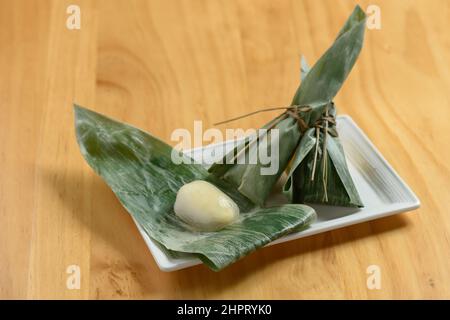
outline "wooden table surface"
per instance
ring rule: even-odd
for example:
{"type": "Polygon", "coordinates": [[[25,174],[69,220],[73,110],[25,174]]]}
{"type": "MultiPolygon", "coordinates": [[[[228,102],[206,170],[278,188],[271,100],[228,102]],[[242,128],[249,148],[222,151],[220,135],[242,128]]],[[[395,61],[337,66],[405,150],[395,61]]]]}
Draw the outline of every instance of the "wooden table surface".
{"type": "MultiPolygon", "coordinates": [[[[376,0],[381,10],[381,30],[367,30],[363,51],[352,73],[335,100],[341,114],[350,114],[382,153],[420,198],[421,208],[414,211],[262,249],[218,273],[201,266],[170,273],[160,272],[131,219],[110,190],[83,160],[75,140],[72,102],[77,103],[149,131],[169,142],[171,131],[181,127],[192,129],[194,119],[203,120],[206,128],[214,122],[267,106],[282,106],[289,103],[299,82],[299,58],[302,53],[313,63],[330,44],[357,2],[353,1],[190,0],[130,1],[0,0],[0,298],[294,298],[450,298],[450,147],[450,36],[449,30],[450,2],[444,1],[376,0]],[[81,8],[81,30],[66,29],[67,8],[72,3],[81,8]],[[368,265],[379,265],[381,272],[381,290],[369,290],[366,285],[368,265]],[[72,291],[66,287],[69,265],[79,265],[81,273],[81,287],[72,291]]],[[[266,113],[233,123],[235,127],[258,127],[277,113],[266,113]]],[[[360,1],[361,7],[366,8],[372,1],[360,1]]]]}

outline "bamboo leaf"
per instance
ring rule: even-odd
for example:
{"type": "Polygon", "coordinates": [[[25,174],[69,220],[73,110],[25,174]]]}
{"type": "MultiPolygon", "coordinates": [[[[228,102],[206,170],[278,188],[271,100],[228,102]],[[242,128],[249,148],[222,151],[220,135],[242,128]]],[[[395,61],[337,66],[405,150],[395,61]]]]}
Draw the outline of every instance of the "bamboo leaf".
{"type": "Polygon", "coordinates": [[[301,59],[301,80],[302,82],[305,78],[310,69],[310,68],[305,57],[302,54],[301,59]]]}
{"type": "Polygon", "coordinates": [[[292,231],[306,226],[316,217],[313,208],[302,205],[286,205],[268,208],[256,208],[249,200],[226,182],[211,175],[199,164],[182,164],[178,165],[171,161],[172,148],[156,138],[136,128],[113,120],[89,110],[75,106],[75,122],[77,139],[83,156],[91,167],[101,176],[114,192],[122,204],[150,237],[169,250],[196,254],[207,265],[214,270],[219,270],[271,241],[292,231]],[[238,205],[242,213],[237,221],[216,232],[194,232],[174,215],[173,206],[178,189],[183,185],[194,180],[207,180],[229,195],[238,205]]]}
{"type": "Polygon", "coordinates": [[[332,46],[325,52],[308,73],[295,95],[291,105],[299,105],[318,106],[330,103],[341,87],[351,70],[361,50],[364,38],[365,22],[365,13],[358,5],[345,24],[332,46]]]}
{"type": "MultiPolygon", "coordinates": [[[[275,128],[280,130],[280,154],[279,165],[280,169],[274,176],[264,176],[259,173],[260,165],[216,163],[210,168],[210,172],[236,186],[240,192],[256,203],[262,205],[282,173],[289,165],[288,179],[283,189],[288,198],[297,201],[308,198],[321,203],[324,190],[323,183],[321,191],[311,186],[319,187],[317,178],[314,184],[302,183],[307,179],[299,173],[293,175],[295,169],[304,161],[311,161],[308,155],[317,138],[311,133],[318,120],[323,117],[325,108],[329,108],[330,104],[350,72],[361,50],[364,35],[365,23],[365,15],[361,8],[357,6],[342,28],[333,44],[310,70],[304,56],[301,61],[301,76],[302,82],[295,95],[292,105],[301,106],[308,106],[313,109],[309,112],[301,112],[297,113],[311,129],[302,134],[293,118],[288,117],[277,124],[275,128]],[[316,195],[312,197],[298,195],[299,192],[316,195]],[[298,178],[303,179],[294,187],[298,178]],[[322,191],[321,197],[317,195],[322,191]]],[[[344,156],[342,148],[333,148],[326,157],[332,156],[334,161],[330,163],[328,174],[330,178],[331,187],[341,188],[334,191],[336,198],[333,202],[326,202],[326,204],[340,203],[342,205],[363,206],[346,166],[341,166],[344,156]]],[[[245,152],[246,156],[256,153],[258,146],[254,145],[245,152]]],[[[306,175],[313,165],[307,165],[303,171],[306,175]]],[[[335,127],[331,125],[330,132],[336,132],[335,127]]],[[[320,147],[323,147],[323,139],[319,139],[320,147]]]]}
{"type": "Polygon", "coordinates": [[[287,171],[287,179],[283,187],[283,192],[290,202],[294,202],[293,189],[293,181],[292,176],[295,170],[310,152],[316,144],[316,138],[314,135],[315,130],[312,128],[307,130],[307,132],[303,135],[291,161],[292,161],[287,171]]]}
{"type": "MultiPolygon", "coordinates": [[[[248,159],[257,154],[259,150],[260,145],[256,143],[252,144],[242,155],[248,162],[241,164],[236,162],[231,164],[225,164],[226,160],[229,155],[225,156],[221,163],[214,164],[208,171],[214,175],[227,181],[236,187],[243,194],[254,202],[262,206],[286,167],[298,143],[300,136],[296,121],[289,117],[282,120],[273,128],[279,131],[279,141],[275,141],[279,147],[278,154],[272,154],[272,161],[278,165],[278,170],[273,174],[261,175],[261,168],[269,166],[261,164],[259,157],[256,157],[258,161],[254,164],[249,163],[248,159]]],[[[270,150],[272,144],[270,139],[268,139],[267,146],[267,150],[270,150]]],[[[266,124],[263,128],[269,128],[272,122],[266,124]]],[[[237,148],[231,152],[235,154],[239,148],[237,148]]]]}
{"type": "MultiPolygon", "coordinates": [[[[334,168],[342,184],[345,189],[345,194],[343,191],[340,199],[345,199],[345,201],[338,204],[341,205],[349,205],[357,207],[362,207],[363,205],[357,190],[354,184],[351,176],[348,169],[343,148],[338,137],[333,137],[329,139],[327,144],[328,152],[334,168]],[[348,195],[348,200],[344,198],[348,195]]],[[[341,188],[339,191],[343,190],[341,188]]]]}
{"type": "MultiPolygon", "coordinates": [[[[330,125],[329,131],[336,134],[329,135],[326,144],[327,154],[323,155],[324,135],[322,129],[314,135],[314,129],[310,129],[301,137],[301,141],[294,155],[290,169],[288,173],[288,178],[283,188],[284,193],[295,203],[319,203],[331,205],[362,207],[363,205],[349,172],[345,159],[344,151],[337,134],[335,125],[330,125]],[[323,159],[326,155],[326,164],[327,170],[325,175],[323,159]],[[318,138],[317,155],[315,147],[318,138]]],[[[335,116],[336,110],[332,100],[349,74],[360,52],[364,36],[365,22],[365,14],[358,5],[339,33],[334,43],[310,70],[304,56],[301,62],[301,74],[302,82],[293,100],[293,105],[308,105],[313,107],[308,122],[309,126],[313,127],[315,122],[323,116],[324,108],[328,108],[331,115],[335,116]]]]}

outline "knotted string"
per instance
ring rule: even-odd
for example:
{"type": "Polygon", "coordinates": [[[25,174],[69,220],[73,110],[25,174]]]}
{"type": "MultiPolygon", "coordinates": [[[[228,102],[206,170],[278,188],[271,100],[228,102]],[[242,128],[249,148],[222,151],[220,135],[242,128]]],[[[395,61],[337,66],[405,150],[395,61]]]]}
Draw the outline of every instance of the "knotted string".
{"type": "MultiPolygon", "coordinates": [[[[314,181],[318,155],[319,145],[320,131],[323,130],[323,134],[322,165],[322,179],[324,191],[323,201],[328,202],[327,184],[328,180],[328,170],[327,137],[329,133],[329,123],[336,125],[335,117],[329,114],[329,104],[325,108],[324,115],[315,122],[313,126],[309,126],[299,114],[299,112],[309,112],[313,109],[308,106],[299,106],[295,105],[288,107],[271,107],[262,109],[252,112],[233,118],[213,124],[214,125],[219,125],[231,122],[263,112],[278,110],[286,110],[278,119],[274,121],[265,133],[271,130],[281,121],[289,117],[294,118],[297,122],[300,131],[303,135],[309,128],[314,128],[315,130],[316,139],[312,172],[311,177],[311,181],[314,181]]],[[[260,139],[258,135],[258,139],[251,140],[244,148],[239,151],[233,159],[237,158],[240,153],[249,148],[252,143],[260,139]]],[[[333,136],[337,136],[337,132],[334,132],[333,136]]]]}

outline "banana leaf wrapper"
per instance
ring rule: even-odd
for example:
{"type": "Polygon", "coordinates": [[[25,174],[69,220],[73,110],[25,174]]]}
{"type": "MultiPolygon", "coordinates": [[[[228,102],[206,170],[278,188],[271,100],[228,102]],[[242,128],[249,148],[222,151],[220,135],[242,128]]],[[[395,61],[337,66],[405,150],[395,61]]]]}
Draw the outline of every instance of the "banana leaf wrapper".
{"type": "MultiPolygon", "coordinates": [[[[365,13],[358,5],[340,31],[332,46],[327,50],[310,70],[304,58],[301,65],[302,73],[302,82],[294,97],[290,109],[267,124],[262,128],[275,128],[279,130],[279,170],[274,175],[266,176],[260,173],[261,164],[235,164],[216,163],[209,170],[212,174],[229,182],[255,203],[263,204],[284,171],[287,171],[287,180],[282,190],[292,203],[311,203],[355,207],[362,207],[363,205],[347,167],[344,151],[339,139],[335,124],[336,109],[332,101],[350,72],[361,50],[364,37],[365,23],[365,13]]],[[[246,157],[256,152],[259,145],[255,144],[245,150],[246,157]]],[[[233,153],[237,152],[243,144],[235,149],[233,153]]]]}
{"type": "MultiPolygon", "coordinates": [[[[258,207],[228,183],[209,174],[203,166],[193,163],[176,164],[172,160],[172,148],[153,136],[138,129],[84,108],[75,105],[75,123],[77,140],[82,154],[87,162],[104,180],[116,195],[121,203],[150,237],[174,256],[180,253],[189,253],[197,256],[214,271],[218,271],[273,240],[293,231],[305,228],[316,218],[315,211],[309,206],[292,204],[263,208],[258,207]],[[173,207],[179,187],[194,180],[204,180],[212,183],[232,198],[240,208],[241,213],[237,221],[216,232],[204,232],[194,231],[174,214],[173,207]]],[[[192,159],[186,157],[185,162],[192,159]]]]}

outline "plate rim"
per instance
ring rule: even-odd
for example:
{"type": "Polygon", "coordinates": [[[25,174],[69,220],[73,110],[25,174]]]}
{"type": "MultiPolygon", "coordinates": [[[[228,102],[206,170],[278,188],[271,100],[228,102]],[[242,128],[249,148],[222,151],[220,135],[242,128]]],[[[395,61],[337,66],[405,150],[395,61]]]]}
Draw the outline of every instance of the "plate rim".
{"type": "MultiPolygon", "coordinates": [[[[352,126],[352,127],[368,145],[373,153],[378,157],[378,159],[406,191],[411,201],[392,204],[387,206],[388,209],[380,213],[375,213],[364,216],[351,215],[340,217],[329,221],[321,222],[320,228],[314,229],[314,225],[311,227],[296,233],[292,233],[270,242],[265,246],[270,246],[334,230],[357,224],[366,222],[419,208],[421,203],[419,199],[408,184],[404,181],[391,165],[384,157],[364,132],[349,115],[344,114],[337,117],[338,120],[343,120],[352,126]]],[[[160,270],[166,272],[170,272],[183,269],[197,265],[202,263],[199,258],[171,258],[162,250],[157,245],[145,232],[133,217],[133,220],[137,227],[156,263],[160,270]]],[[[185,153],[191,154],[207,148],[213,148],[230,142],[232,140],[224,140],[226,141],[211,144],[190,149],[185,151],[185,153]]]]}

